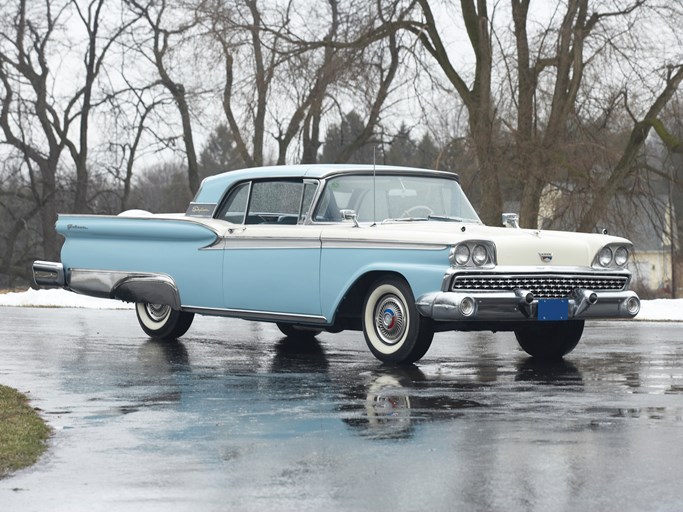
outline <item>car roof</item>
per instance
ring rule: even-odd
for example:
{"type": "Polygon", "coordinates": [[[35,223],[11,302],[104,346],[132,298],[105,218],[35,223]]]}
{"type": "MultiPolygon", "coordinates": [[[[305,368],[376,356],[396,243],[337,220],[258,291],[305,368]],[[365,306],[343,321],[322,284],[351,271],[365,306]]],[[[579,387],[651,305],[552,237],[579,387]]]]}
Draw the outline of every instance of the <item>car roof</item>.
{"type": "Polygon", "coordinates": [[[375,172],[382,174],[391,172],[396,173],[425,174],[437,175],[458,180],[457,174],[449,172],[429,170],[420,168],[385,165],[359,164],[302,164],[300,165],[288,165],[256,167],[230,171],[205,178],[202,182],[201,186],[193,201],[195,203],[218,203],[227,189],[237,182],[255,179],[276,178],[300,178],[319,179],[335,175],[348,173],[352,174],[362,172],[375,172]]]}

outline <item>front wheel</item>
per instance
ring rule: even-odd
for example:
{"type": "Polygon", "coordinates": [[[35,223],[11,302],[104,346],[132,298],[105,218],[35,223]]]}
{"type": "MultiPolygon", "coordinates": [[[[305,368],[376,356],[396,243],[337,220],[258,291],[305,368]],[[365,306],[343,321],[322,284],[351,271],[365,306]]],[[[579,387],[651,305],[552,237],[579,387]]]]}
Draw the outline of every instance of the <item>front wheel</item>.
{"type": "Polygon", "coordinates": [[[430,319],[422,317],[417,310],[411,288],[403,279],[395,277],[386,277],[379,279],[372,284],[364,301],[362,318],[363,330],[367,345],[375,357],[383,362],[409,364],[421,359],[430,347],[435,332],[430,319]]]}
{"type": "Polygon", "coordinates": [[[550,360],[556,360],[571,352],[577,345],[583,333],[584,323],[583,320],[552,322],[537,322],[524,324],[513,331],[522,349],[530,355],[539,359],[550,360]]]}
{"type": "Polygon", "coordinates": [[[136,303],[136,312],[139,323],[145,333],[152,338],[167,339],[174,339],[180,337],[188,331],[195,314],[172,309],[169,305],[141,303],[136,303]]]}

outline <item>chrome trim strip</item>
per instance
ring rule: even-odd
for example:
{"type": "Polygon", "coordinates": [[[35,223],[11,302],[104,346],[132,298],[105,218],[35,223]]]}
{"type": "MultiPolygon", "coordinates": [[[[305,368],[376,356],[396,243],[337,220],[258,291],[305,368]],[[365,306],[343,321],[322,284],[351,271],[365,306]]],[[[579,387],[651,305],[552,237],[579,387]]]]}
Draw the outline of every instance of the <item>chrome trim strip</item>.
{"type": "Polygon", "coordinates": [[[373,169],[373,166],[369,166],[365,169],[333,169],[319,177],[319,179],[329,179],[338,176],[360,175],[371,176],[374,174],[378,176],[383,175],[412,176],[422,177],[429,176],[450,179],[460,183],[459,175],[453,172],[416,168],[396,167],[385,165],[373,169]]]}
{"type": "Polygon", "coordinates": [[[228,249],[233,250],[256,249],[260,250],[269,249],[320,249],[321,245],[319,238],[291,237],[259,237],[237,236],[220,237],[215,244],[199,249],[202,250],[224,250],[228,249]]]}
{"type": "Polygon", "coordinates": [[[272,322],[285,321],[296,323],[323,325],[327,325],[328,321],[325,317],[316,315],[306,315],[276,312],[222,308],[201,307],[189,305],[182,305],[181,309],[188,312],[216,316],[222,316],[239,318],[249,320],[268,321],[272,322]]]}
{"type": "Polygon", "coordinates": [[[411,241],[391,240],[384,241],[368,240],[353,240],[338,238],[328,238],[322,240],[322,248],[327,249],[391,249],[414,250],[426,250],[437,251],[446,249],[451,246],[447,244],[427,243],[423,243],[411,241]]]}

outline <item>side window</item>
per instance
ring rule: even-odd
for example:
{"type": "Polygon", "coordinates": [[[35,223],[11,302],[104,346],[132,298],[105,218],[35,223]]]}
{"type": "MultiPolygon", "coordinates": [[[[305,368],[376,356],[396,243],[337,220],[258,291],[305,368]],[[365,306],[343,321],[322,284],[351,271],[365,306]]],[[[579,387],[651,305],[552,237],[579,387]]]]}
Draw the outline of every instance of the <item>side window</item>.
{"type": "Polygon", "coordinates": [[[261,181],[253,183],[249,208],[246,219],[247,224],[275,223],[280,224],[297,224],[300,217],[300,212],[302,204],[302,196],[304,192],[304,186],[303,182],[279,181],[261,181]]]}
{"type": "Polygon", "coordinates": [[[220,213],[217,218],[233,223],[238,224],[243,223],[245,216],[249,194],[249,187],[250,183],[244,183],[232,191],[223,206],[220,213]]]}

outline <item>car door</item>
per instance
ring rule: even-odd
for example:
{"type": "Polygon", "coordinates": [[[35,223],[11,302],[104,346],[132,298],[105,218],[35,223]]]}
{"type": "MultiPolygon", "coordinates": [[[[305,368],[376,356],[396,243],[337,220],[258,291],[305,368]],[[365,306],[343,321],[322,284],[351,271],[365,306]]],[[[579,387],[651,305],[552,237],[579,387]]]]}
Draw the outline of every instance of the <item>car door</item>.
{"type": "Polygon", "coordinates": [[[321,246],[319,226],[303,224],[317,186],[317,181],[297,179],[282,180],[260,180],[241,184],[231,193],[221,213],[222,217],[233,222],[223,240],[223,273],[224,307],[230,310],[252,312],[254,317],[264,316],[270,313],[283,313],[287,315],[316,317],[320,315],[319,271],[321,246]]]}

